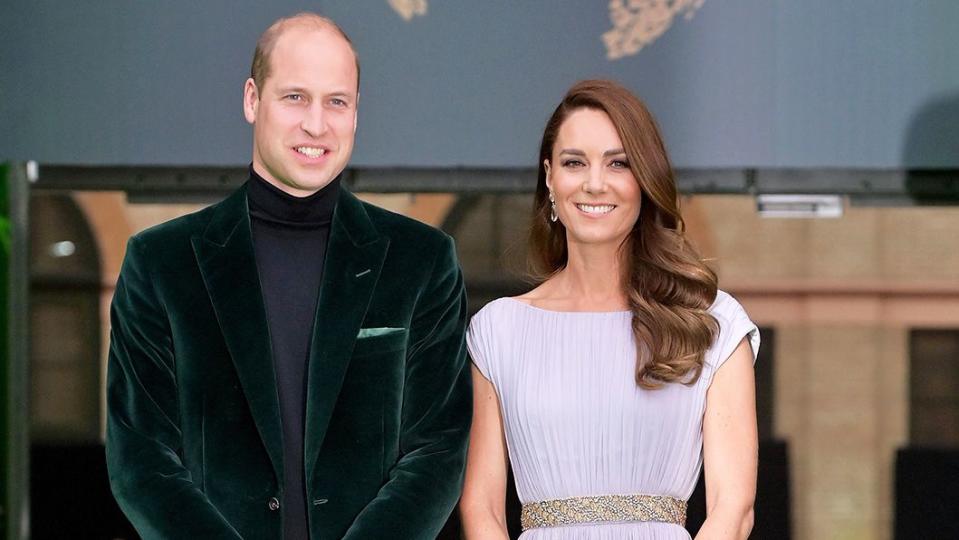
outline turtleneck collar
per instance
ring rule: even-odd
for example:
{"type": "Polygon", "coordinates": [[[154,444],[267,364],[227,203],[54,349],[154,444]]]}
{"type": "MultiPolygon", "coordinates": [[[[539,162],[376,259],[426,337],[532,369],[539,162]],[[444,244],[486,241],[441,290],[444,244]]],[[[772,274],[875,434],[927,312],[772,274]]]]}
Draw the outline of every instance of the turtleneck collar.
{"type": "Polygon", "coordinates": [[[331,222],[340,189],[340,180],[339,176],[317,192],[306,197],[295,197],[279,189],[258,175],[251,166],[247,192],[251,217],[275,224],[297,228],[309,228],[327,225],[331,222]]]}

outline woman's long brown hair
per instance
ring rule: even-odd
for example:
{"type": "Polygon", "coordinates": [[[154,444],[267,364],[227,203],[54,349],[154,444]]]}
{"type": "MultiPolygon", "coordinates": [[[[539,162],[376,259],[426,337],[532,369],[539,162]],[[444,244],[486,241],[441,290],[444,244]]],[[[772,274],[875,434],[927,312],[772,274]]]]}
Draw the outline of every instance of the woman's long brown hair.
{"type": "Polygon", "coordinates": [[[685,225],[679,210],[678,194],[671,165],[654,119],[643,103],[625,88],[610,80],[589,80],[579,82],[570,89],[547,123],[540,148],[538,177],[530,236],[530,264],[535,277],[546,279],[566,266],[568,259],[566,229],[560,221],[551,222],[544,161],[551,159],[559,128],[572,111],[583,108],[603,111],[609,116],[623,144],[631,172],[640,186],[640,216],[622,247],[625,292],[632,315],[632,327],[637,347],[636,383],[643,388],[654,389],[671,382],[694,383],[702,372],[705,353],[712,343],[718,330],[718,324],[708,311],[717,294],[717,276],[704,262],[685,236],[685,225]]]}

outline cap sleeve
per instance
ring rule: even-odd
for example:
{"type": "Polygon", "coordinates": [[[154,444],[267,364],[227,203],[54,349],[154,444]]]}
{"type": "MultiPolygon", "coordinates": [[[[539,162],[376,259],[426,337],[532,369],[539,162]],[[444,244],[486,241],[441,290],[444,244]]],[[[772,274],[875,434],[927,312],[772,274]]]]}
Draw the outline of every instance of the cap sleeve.
{"type": "Polygon", "coordinates": [[[718,291],[716,299],[710,311],[719,323],[719,334],[710,355],[712,367],[715,372],[732,354],[742,339],[747,336],[750,345],[754,364],[757,358],[760,344],[760,336],[758,328],[750,319],[745,310],[737,300],[724,291],[718,291]]]}
{"type": "Polygon", "coordinates": [[[489,362],[491,357],[491,341],[492,335],[490,318],[488,309],[484,307],[472,317],[467,332],[466,339],[469,356],[472,362],[487,380],[492,380],[489,362]]]}

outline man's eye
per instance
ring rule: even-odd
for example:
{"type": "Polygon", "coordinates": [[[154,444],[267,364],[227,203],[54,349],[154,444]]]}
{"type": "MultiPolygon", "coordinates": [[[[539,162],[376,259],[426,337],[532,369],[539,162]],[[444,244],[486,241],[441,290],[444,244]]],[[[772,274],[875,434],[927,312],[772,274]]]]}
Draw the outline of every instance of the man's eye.
{"type": "Polygon", "coordinates": [[[284,99],[291,101],[297,102],[303,100],[303,96],[299,94],[291,94],[285,96],[284,99]]]}
{"type": "Polygon", "coordinates": [[[338,98],[334,98],[330,100],[331,104],[337,107],[344,107],[348,104],[342,99],[338,98]]]}

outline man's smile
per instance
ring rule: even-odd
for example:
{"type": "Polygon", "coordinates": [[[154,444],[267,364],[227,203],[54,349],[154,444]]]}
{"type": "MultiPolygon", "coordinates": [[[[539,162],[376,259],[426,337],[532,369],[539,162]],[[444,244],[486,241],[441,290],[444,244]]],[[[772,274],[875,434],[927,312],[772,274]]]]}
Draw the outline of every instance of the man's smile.
{"type": "Polygon", "coordinates": [[[328,148],[323,147],[309,146],[297,146],[293,149],[299,153],[310,158],[318,158],[323,156],[329,152],[328,148]]]}

